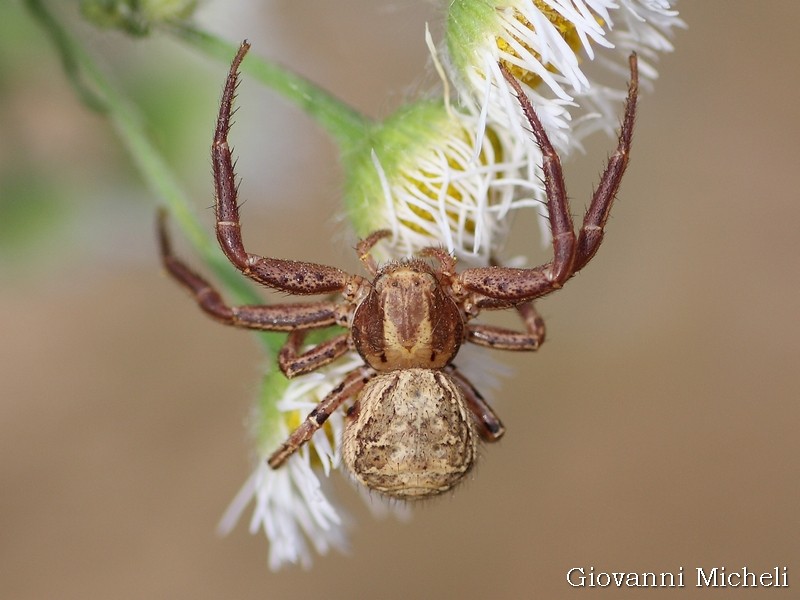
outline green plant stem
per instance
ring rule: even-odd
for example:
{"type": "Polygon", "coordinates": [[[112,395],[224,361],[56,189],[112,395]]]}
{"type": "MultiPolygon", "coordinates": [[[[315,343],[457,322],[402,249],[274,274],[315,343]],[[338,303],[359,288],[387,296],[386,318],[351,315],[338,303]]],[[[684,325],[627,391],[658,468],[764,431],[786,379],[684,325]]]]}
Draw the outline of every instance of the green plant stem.
{"type": "MultiPolygon", "coordinates": [[[[315,84],[281,66],[255,55],[249,55],[242,64],[242,71],[251,75],[266,86],[278,92],[309,115],[332,136],[344,153],[349,152],[365,139],[372,124],[370,120],[346,104],[315,84]]],[[[238,50],[238,46],[183,22],[162,25],[164,29],[198,49],[204,54],[218,59],[226,64],[230,62],[238,50]]]]}
{"type": "MultiPolygon", "coordinates": [[[[88,100],[89,105],[109,118],[137,167],[156,196],[164,201],[186,237],[219,279],[235,301],[241,303],[263,303],[252,287],[222,258],[216,243],[206,231],[193,209],[192,205],[163,157],[148,137],[137,112],[129,104],[123,96],[109,82],[82,47],[74,41],[41,0],[25,0],[26,6],[54,43],[61,57],[68,78],[84,100],[88,100]]],[[[275,354],[285,338],[282,334],[262,332],[257,335],[268,353],[275,354]]]]}
{"type": "Polygon", "coordinates": [[[81,66],[74,53],[72,41],[60,24],[39,0],[25,0],[25,4],[31,14],[47,33],[57,50],[68,80],[80,98],[82,102],[94,111],[102,113],[107,111],[106,101],[93,90],[81,76],[81,66]]]}

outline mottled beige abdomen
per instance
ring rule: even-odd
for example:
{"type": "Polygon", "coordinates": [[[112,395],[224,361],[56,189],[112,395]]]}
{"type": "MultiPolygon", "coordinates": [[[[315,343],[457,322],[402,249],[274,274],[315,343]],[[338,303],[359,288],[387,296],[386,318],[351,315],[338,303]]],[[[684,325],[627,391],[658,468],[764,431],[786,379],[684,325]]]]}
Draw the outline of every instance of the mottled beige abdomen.
{"type": "Polygon", "coordinates": [[[358,419],[352,414],[345,429],[343,441],[343,461],[356,479],[369,488],[390,496],[407,499],[417,499],[441,493],[455,486],[473,465],[477,450],[475,427],[460,388],[444,372],[428,369],[406,369],[379,374],[369,381],[357,399],[358,419]]]}

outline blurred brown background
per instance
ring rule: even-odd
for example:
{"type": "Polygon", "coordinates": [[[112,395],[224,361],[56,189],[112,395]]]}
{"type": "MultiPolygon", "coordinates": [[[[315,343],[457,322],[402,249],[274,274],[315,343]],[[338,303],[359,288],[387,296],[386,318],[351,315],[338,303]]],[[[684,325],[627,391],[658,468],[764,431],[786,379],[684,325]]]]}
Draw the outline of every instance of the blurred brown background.
{"type": "MultiPolygon", "coordinates": [[[[40,204],[42,219],[31,217],[31,236],[3,249],[0,324],[0,590],[2,598],[428,598],[620,597],[619,590],[574,590],[565,583],[568,568],[594,566],[597,571],[686,571],[686,589],[647,590],[648,597],[789,598],[800,588],[800,374],[798,254],[800,126],[798,77],[800,4],[793,0],[680,2],[689,30],[677,32],[675,53],[663,58],[656,90],[642,101],[633,159],[602,250],[594,263],[565,289],[541,303],[550,338],[538,355],[493,355],[515,368],[495,401],[509,431],[498,446],[486,448],[474,477],[453,495],[416,508],[412,521],[376,520],[342,481],[335,485],[355,518],[351,554],[318,558],[312,571],[268,572],[265,539],[248,535],[242,523],[227,539],[213,533],[220,515],[249,472],[249,446],[243,424],[264,366],[251,336],[207,321],[158,267],[152,230],[153,204],[107,123],[83,110],[66,84],[50,45],[14,2],[0,9],[7,26],[0,75],[0,160],[6,176],[2,195],[40,204]],[[697,590],[694,568],[765,571],[787,565],[792,589],[697,590]]],[[[255,51],[290,65],[373,116],[383,116],[415,92],[427,58],[423,23],[440,18],[437,4],[421,1],[286,2],[208,2],[199,15],[204,24],[232,39],[251,38],[255,51]]],[[[307,118],[253,81],[244,81],[235,132],[249,242],[254,251],[357,268],[344,227],[338,221],[340,176],[333,147],[307,118]]],[[[156,120],[151,128],[202,209],[212,203],[207,145],[225,68],[164,39],[137,43],[81,28],[102,65],[156,120]]],[[[599,137],[567,165],[569,190],[579,211],[613,142],[599,137]]],[[[531,221],[522,219],[513,250],[528,252],[531,221]]]]}

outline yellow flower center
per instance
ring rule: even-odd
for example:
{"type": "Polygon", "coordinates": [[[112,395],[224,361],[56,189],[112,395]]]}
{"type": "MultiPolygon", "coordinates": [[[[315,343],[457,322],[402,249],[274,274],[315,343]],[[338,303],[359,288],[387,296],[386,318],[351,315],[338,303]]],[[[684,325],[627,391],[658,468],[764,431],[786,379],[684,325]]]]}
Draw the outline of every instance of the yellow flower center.
{"type": "MultiPolygon", "coordinates": [[[[406,184],[420,192],[422,198],[428,201],[423,206],[416,204],[408,204],[409,210],[422,220],[434,224],[436,220],[433,213],[441,197],[442,192],[440,183],[444,173],[432,173],[424,169],[417,169],[413,176],[406,175],[407,180],[406,184]]],[[[497,134],[488,126],[485,133],[485,140],[491,148],[493,157],[489,157],[485,146],[477,158],[481,166],[503,162],[502,146],[497,134]]],[[[465,197],[461,189],[456,184],[448,183],[445,195],[450,208],[444,209],[448,219],[457,220],[460,216],[456,206],[473,200],[465,197]]],[[[471,167],[460,161],[460,158],[448,153],[447,163],[451,173],[450,179],[457,178],[471,167]]],[[[429,231],[418,223],[399,217],[398,221],[404,226],[422,235],[429,231]]],[[[476,230],[475,218],[467,216],[464,222],[463,229],[470,234],[474,234],[476,230]]],[[[467,129],[462,129],[459,133],[458,137],[461,142],[468,145],[473,142],[467,129]]],[[[489,205],[493,205],[493,199],[490,193],[488,200],[489,205]]],[[[468,208],[473,208],[471,203],[468,208]]]]}
{"type": "MultiPolygon", "coordinates": [[[[541,0],[532,0],[534,4],[547,19],[552,23],[569,46],[576,54],[582,43],[574,24],[541,0]]],[[[517,79],[531,87],[536,87],[541,81],[541,77],[532,72],[502,58],[502,63],[517,79]]],[[[501,51],[517,58],[522,58],[505,37],[497,36],[496,41],[498,47],[501,51]]],[[[518,9],[513,8],[514,17],[526,30],[535,31],[533,26],[518,9]]],[[[541,62],[541,55],[530,47],[525,41],[513,33],[507,32],[511,37],[533,55],[537,60],[541,62]]],[[[543,65],[550,73],[558,71],[551,63],[543,65]]],[[[602,24],[602,19],[597,18],[598,23],[602,24]]]]}

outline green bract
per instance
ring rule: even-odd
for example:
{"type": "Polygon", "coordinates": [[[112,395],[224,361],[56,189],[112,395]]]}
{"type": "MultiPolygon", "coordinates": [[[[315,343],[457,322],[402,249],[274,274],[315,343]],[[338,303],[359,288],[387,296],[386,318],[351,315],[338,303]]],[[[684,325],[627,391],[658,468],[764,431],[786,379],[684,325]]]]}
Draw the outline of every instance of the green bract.
{"type": "Polygon", "coordinates": [[[464,0],[453,0],[449,5],[446,23],[446,42],[451,62],[458,72],[462,72],[469,66],[474,65],[476,59],[474,50],[498,28],[496,17],[496,8],[494,4],[486,1],[464,0]]]}
{"type": "Polygon", "coordinates": [[[374,125],[368,134],[351,154],[344,156],[346,171],[346,189],[345,202],[347,213],[357,235],[363,237],[377,229],[386,228],[391,225],[387,218],[388,208],[384,184],[381,180],[381,169],[385,175],[387,183],[391,186],[399,178],[418,169],[417,158],[436,144],[436,140],[451,136],[457,129],[457,125],[450,118],[442,102],[423,101],[403,107],[384,122],[374,125]]]}

